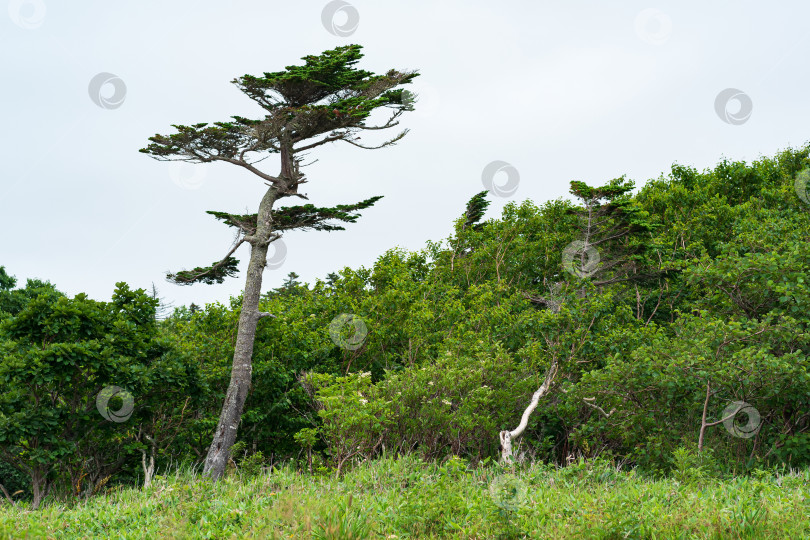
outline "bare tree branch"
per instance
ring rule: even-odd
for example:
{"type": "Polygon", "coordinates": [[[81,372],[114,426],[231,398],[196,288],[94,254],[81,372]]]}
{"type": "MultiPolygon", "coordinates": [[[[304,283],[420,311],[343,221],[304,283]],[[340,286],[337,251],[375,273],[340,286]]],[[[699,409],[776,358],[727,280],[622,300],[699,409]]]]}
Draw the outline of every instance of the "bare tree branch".
{"type": "Polygon", "coordinates": [[[16,508],[17,506],[16,502],[12,499],[5,487],[1,484],[0,485],[0,491],[2,491],[6,499],[16,508]]]}
{"type": "Polygon", "coordinates": [[[615,407],[611,409],[610,413],[606,413],[601,407],[591,402],[596,400],[594,396],[590,398],[583,398],[584,403],[591,407],[596,409],[600,412],[607,418],[608,418],[616,411],[615,407]]]}

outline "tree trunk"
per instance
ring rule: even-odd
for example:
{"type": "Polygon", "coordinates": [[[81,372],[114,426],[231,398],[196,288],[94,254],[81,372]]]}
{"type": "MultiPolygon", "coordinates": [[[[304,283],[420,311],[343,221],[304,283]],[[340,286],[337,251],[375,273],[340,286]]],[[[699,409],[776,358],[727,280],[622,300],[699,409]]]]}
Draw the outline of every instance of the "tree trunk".
{"type": "Polygon", "coordinates": [[[142,466],[144,473],[144,489],[151,487],[151,482],[154,476],[155,466],[155,462],[156,444],[153,438],[152,438],[145,434],[145,437],[150,444],[150,455],[148,463],[146,458],[147,452],[145,449],[141,449],[142,455],[142,466]]]}
{"type": "Polygon", "coordinates": [[[31,472],[33,498],[31,510],[37,510],[44,499],[47,495],[50,485],[47,478],[47,471],[43,472],[42,470],[36,469],[31,472]]]}
{"type": "Polygon", "coordinates": [[[544,381],[540,387],[533,395],[530,403],[523,413],[520,424],[513,431],[504,430],[499,433],[499,437],[501,452],[501,462],[506,465],[510,465],[513,463],[512,450],[512,444],[513,440],[521,436],[525,430],[528,424],[528,420],[531,414],[537,406],[540,398],[544,396],[549,391],[557,372],[557,362],[555,358],[549,368],[544,381]]]}
{"type": "Polygon", "coordinates": [[[230,449],[236,439],[238,425],[248,393],[251,387],[252,365],[252,356],[257,324],[262,315],[257,308],[261,294],[262,274],[265,266],[269,243],[273,239],[272,226],[272,207],[278,196],[278,190],[272,186],[264,195],[258,210],[256,234],[246,237],[251,246],[251,252],[243,298],[234,353],[231,378],[217,427],[205,461],[204,473],[214,480],[221,478],[225,471],[228,462],[230,449]]]}

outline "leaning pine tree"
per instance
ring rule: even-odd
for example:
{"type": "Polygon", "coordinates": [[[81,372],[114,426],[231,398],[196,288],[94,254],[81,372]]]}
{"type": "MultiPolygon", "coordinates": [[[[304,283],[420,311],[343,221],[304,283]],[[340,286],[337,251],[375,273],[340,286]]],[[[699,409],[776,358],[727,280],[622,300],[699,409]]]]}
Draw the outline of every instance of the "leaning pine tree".
{"type": "Polygon", "coordinates": [[[348,45],[329,50],[318,56],[305,56],[303,66],[287,66],[285,70],[256,76],[244,75],[231,82],[266,111],[263,119],[251,119],[235,116],[232,121],[173,126],[178,133],[150,137],[151,144],[140,150],[159,160],[175,160],[196,163],[227,162],[249,171],[265,182],[268,188],[260,202],[257,214],[242,215],[219,212],[208,212],[239,232],[235,243],[225,257],[209,266],[180,271],[166,277],[177,284],[220,283],[227,277],[235,275],[238,263],[233,254],[245,242],[251,247],[230,381],[217,427],[205,461],[204,473],[216,480],[222,477],[251,384],[253,347],[258,320],[273,315],[259,311],[262,277],[269,245],[288,230],[342,230],[338,222],[354,223],[359,216],[358,211],[372,206],[381,197],[374,197],[355,204],[321,208],[310,205],[272,208],[279,199],[293,196],[308,200],[297,188],[306,181],[300,170],[303,153],[328,143],[342,141],[368,150],[393,145],[406,134],[406,130],[380,145],[371,147],[360,144],[357,133],[362,130],[382,130],[398,125],[397,119],[406,111],[412,110],[412,94],[398,87],[412,81],[418,74],[412,71],[390,70],[381,76],[353,67],[362,56],[360,45],[348,45]],[[266,153],[280,154],[280,172],[273,176],[256,167],[266,153]],[[373,110],[387,107],[392,111],[382,125],[366,125],[373,110]]]}

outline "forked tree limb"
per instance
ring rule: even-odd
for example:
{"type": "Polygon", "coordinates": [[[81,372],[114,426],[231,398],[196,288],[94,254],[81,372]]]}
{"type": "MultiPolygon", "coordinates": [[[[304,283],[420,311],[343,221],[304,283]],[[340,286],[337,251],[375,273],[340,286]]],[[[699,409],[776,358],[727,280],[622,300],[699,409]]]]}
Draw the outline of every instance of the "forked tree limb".
{"type": "Polygon", "coordinates": [[[706,422],[708,406],[710,399],[713,394],[710,390],[710,380],[707,380],[706,395],[703,410],[699,435],[698,448],[698,453],[702,452],[702,450],[706,428],[715,426],[721,424],[737,415],[745,406],[744,404],[740,404],[733,412],[724,418],[714,422],[706,422]]]}
{"type": "Polygon", "coordinates": [[[147,453],[146,449],[140,449],[142,456],[142,466],[144,473],[144,489],[149,488],[154,475],[155,465],[155,454],[157,445],[153,438],[145,434],[143,435],[150,444],[151,450],[149,456],[149,462],[147,465],[147,453]]]}

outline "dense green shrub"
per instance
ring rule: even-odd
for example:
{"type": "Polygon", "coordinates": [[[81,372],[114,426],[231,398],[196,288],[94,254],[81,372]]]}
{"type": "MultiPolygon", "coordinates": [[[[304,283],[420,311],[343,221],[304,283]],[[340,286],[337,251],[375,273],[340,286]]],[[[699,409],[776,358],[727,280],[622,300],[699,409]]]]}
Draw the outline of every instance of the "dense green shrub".
{"type": "Polygon", "coordinates": [[[158,450],[172,452],[172,433],[163,432],[162,428],[179,429],[177,404],[183,404],[183,395],[195,386],[195,372],[159,338],[155,317],[156,302],[141,290],[133,291],[125,284],[119,282],[110,303],[92,301],[82,293],[72,298],[45,292],[27,300],[19,312],[5,318],[0,325],[0,379],[4,387],[0,397],[0,456],[29,477],[35,506],[52,490],[63,496],[93,495],[115,475],[137,467],[136,457],[149,436],[158,450]],[[124,390],[108,399],[106,411],[121,412],[121,417],[103,417],[97,397],[104,388],[119,388],[124,390]]]}

